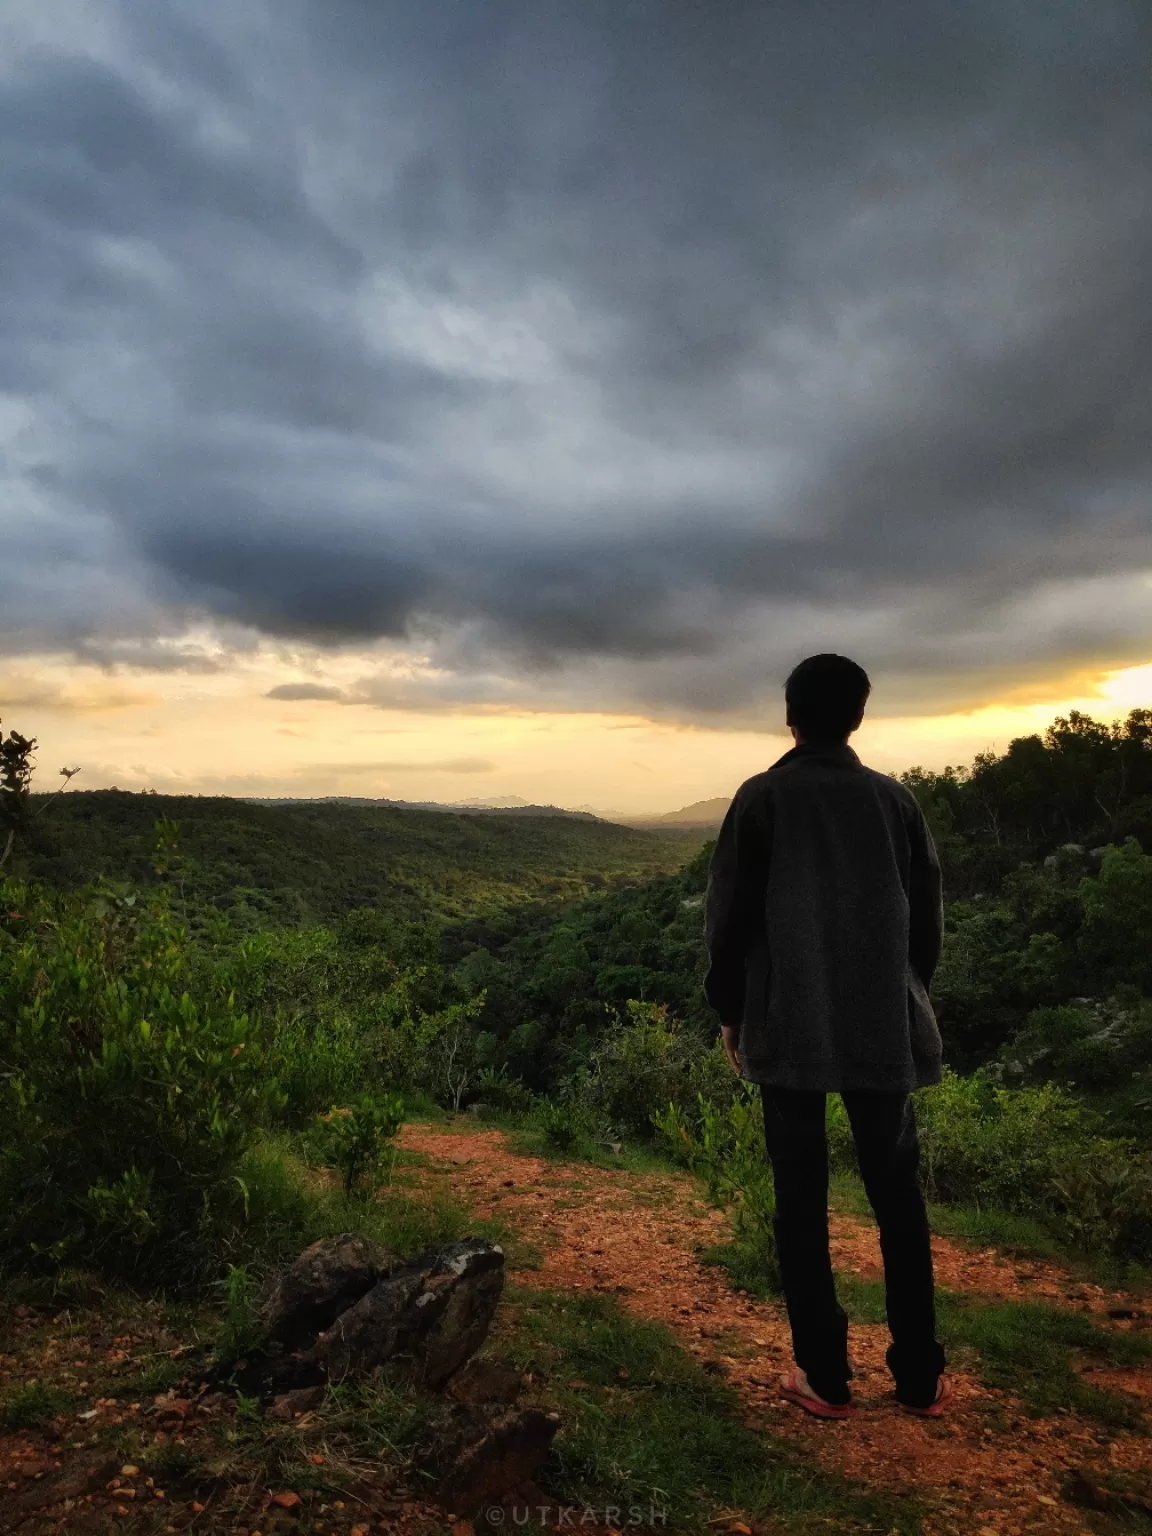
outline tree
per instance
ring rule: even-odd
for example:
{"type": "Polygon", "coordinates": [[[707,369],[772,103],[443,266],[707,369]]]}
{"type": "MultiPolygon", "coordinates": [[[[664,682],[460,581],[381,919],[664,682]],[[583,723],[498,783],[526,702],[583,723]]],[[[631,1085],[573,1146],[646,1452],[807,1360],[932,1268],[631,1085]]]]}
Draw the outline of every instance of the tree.
{"type": "MultiPolygon", "coordinates": [[[[0,869],[7,863],[18,836],[22,835],[33,815],[31,808],[31,781],[37,742],[35,738],[26,738],[14,730],[5,737],[0,730],[0,840],[0,869]]],[[[59,771],[65,782],[55,794],[60,794],[80,768],[63,768],[59,771]]],[[[41,805],[35,814],[41,814],[55,798],[54,794],[41,805]]]]}

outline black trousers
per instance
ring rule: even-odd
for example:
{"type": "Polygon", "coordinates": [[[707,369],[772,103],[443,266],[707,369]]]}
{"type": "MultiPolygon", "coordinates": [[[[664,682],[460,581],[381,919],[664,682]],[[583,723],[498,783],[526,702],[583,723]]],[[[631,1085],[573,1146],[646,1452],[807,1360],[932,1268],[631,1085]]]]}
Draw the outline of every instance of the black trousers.
{"type": "MultiPolygon", "coordinates": [[[[824,1093],[788,1090],[762,1085],[766,1144],[773,1171],[776,1207],[774,1229],[795,1359],[818,1394],[834,1404],[846,1402],[851,1371],[848,1360],[846,1315],[837,1300],[829,1250],[828,1213],[829,1175],[824,1093]]],[[[892,1340],[886,1359],[900,1400],[913,1406],[927,1406],[934,1398],[945,1355],[935,1336],[934,1288],[929,1228],[918,1172],[919,1148],[912,1102],[906,1093],[843,1093],[865,1189],[878,1223],[884,1266],[887,1318],[892,1340]]]]}

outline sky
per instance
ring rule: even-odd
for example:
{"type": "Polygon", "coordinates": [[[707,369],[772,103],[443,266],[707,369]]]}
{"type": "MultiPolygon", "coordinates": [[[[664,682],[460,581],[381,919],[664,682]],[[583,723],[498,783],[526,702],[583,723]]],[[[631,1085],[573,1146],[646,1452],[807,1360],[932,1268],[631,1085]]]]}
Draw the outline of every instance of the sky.
{"type": "Polygon", "coordinates": [[[857,749],[882,769],[963,761],[1078,706],[1106,719],[1152,700],[1152,14],[1142,0],[727,0],[6,0],[0,27],[0,720],[40,740],[42,780],[79,763],[82,785],[243,794],[355,794],[451,800],[498,795],[637,813],[725,794],[784,750],[782,679],[805,654],[840,650],[867,667],[875,692],[857,749]]]}

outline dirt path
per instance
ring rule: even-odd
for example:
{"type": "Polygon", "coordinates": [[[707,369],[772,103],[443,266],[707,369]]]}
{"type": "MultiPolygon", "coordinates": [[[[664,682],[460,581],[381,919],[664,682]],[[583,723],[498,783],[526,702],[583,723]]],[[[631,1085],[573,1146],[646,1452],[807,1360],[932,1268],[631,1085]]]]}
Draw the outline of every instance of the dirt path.
{"type": "MultiPolygon", "coordinates": [[[[896,1411],[884,1362],[887,1334],[882,1325],[853,1325],[854,1391],[862,1412],[852,1423],[816,1423],[778,1399],[775,1379],[791,1358],[783,1306],[735,1292],[717,1268],[700,1264],[695,1250],[725,1238],[728,1220],[705,1204],[692,1180],[675,1174],[640,1174],[579,1164],[561,1164],[513,1152],[499,1130],[407,1125],[400,1144],[431,1159],[422,1177],[451,1184],[479,1215],[497,1215],[542,1251],[532,1278],[543,1286],[611,1294],[636,1314],[669,1325],[697,1358],[723,1372],[746,1406],[748,1422],[797,1443],[825,1466],[857,1480],[923,1496],[930,1507],[927,1536],[1021,1536],[1025,1532],[1099,1531],[1100,1526],[1060,1498],[1061,1479],[1071,1467],[1139,1471],[1150,1467],[1149,1441],[1141,1435],[1088,1425],[1067,1414],[1051,1421],[1027,1418],[1008,1394],[989,1390],[954,1363],[949,1372],[956,1394],[954,1413],[939,1422],[918,1421],[896,1411]]],[[[998,1296],[1056,1299],[1102,1314],[1128,1300],[1072,1282],[1056,1265],[1005,1259],[990,1250],[970,1252],[942,1238],[934,1246],[941,1285],[998,1296]]],[[[875,1229],[842,1214],[833,1223],[834,1263],[867,1279],[881,1272],[875,1229]]],[[[1090,1379],[1112,1388],[1144,1393],[1148,1372],[1109,1370],[1090,1379]]]]}

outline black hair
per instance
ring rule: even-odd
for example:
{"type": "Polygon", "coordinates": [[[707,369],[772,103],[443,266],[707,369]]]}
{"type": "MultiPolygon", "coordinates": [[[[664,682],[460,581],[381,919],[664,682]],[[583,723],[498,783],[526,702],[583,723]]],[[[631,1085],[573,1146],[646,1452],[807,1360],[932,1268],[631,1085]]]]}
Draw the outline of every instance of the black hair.
{"type": "Polygon", "coordinates": [[[865,670],[847,657],[828,653],[809,657],[794,667],[785,684],[787,723],[796,728],[805,741],[815,744],[829,744],[845,740],[852,731],[870,694],[871,684],[865,670]]]}

